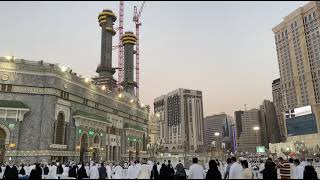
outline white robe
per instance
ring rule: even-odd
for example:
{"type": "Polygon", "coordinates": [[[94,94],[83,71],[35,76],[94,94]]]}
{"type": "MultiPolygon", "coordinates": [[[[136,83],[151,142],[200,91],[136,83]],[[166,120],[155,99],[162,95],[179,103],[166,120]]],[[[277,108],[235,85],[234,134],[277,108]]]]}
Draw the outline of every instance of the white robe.
{"type": "Polygon", "coordinates": [[[92,166],[90,169],[89,173],[90,177],[90,179],[99,179],[99,174],[98,167],[96,166],[92,166]]]}
{"type": "Polygon", "coordinates": [[[301,165],[296,166],[294,172],[294,179],[303,179],[304,173],[304,169],[305,169],[304,165],[303,165],[299,164],[301,165]]]}
{"type": "Polygon", "coordinates": [[[159,165],[161,164],[157,165],[158,176],[160,173],[161,165],[159,165]]]}
{"type": "Polygon", "coordinates": [[[108,179],[111,179],[112,175],[112,170],[110,166],[111,165],[107,165],[106,167],[107,175],[108,179]]]}
{"type": "Polygon", "coordinates": [[[193,164],[192,166],[191,164],[189,171],[189,175],[188,179],[205,179],[205,172],[202,166],[198,164],[193,164]]]}
{"type": "Polygon", "coordinates": [[[135,166],[134,165],[130,165],[128,168],[127,175],[127,179],[136,179],[136,173],[135,166]]]}
{"type": "Polygon", "coordinates": [[[64,166],[62,175],[66,177],[68,177],[69,167],[65,167],[64,166]]]}
{"type": "Polygon", "coordinates": [[[54,178],[57,174],[57,167],[54,165],[52,165],[50,169],[49,167],[49,174],[50,176],[54,176],[54,178]]]}
{"type": "Polygon", "coordinates": [[[148,166],[150,174],[153,168],[154,163],[152,161],[148,161],[148,166]]]}
{"type": "MultiPolygon", "coordinates": [[[[29,176],[31,171],[31,167],[29,166],[25,166],[25,169],[24,167],[26,175],[29,176]]],[[[4,168],[3,171],[4,173],[4,168]]]]}
{"type": "Polygon", "coordinates": [[[141,164],[139,163],[135,165],[135,177],[137,177],[139,172],[141,168],[141,164]]]}
{"type": "Polygon", "coordinates": [[[290,163],[290,179],[294,179],[295,177],[294,178],[295,174],[295,170],[296,168],[294,164],[292,163],[290,163]]]}
{"type": "Polygon", "coordinates": [[[87,176],[89,177],[90,173],[90,169],[88,165],[84,167],[86,171],[87,176]]]}
{"type": "Polygon", "coordinates": [[[123,172],[123,168],[119,165],[118,165],[113,169],[113,173],[111,173],[115,175],[112,176],[112,179],[122,179],[123,177],[122,178],[123,172]]]}
{"type": "Polygon", "coordinates": [[[237,162],[236,162],[232,164],[230,168],[229,177],[229,179],[243,179],[243,167],[237,162]]]}
{"type": "Polygon", "coordinates": [[[145,164],[144,164],[142,165],[141,166],[139,173],[138,171],[137,179],[150,179],[150,177],[149,166],[145,164]]]}

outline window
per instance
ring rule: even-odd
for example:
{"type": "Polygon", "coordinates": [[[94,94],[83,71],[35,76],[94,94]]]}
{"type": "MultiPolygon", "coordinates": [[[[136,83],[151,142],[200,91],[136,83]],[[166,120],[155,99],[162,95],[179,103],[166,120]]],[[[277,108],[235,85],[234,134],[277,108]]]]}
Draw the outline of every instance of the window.
{"type": "Polygon", "coordinates": [[[55,131],[55,140],[54,144],[64,144],[63,140],[64,138],[63,139],[64,135],[64,123],[65,119],[64,121],[65,118],[63,113],[61,111],[58,115],[57,123],[55,131]]]}
{"type": "Polygon", "coordinates": [[[99,144],[99,140],[100,142],[99,137],[97,134],[94,138],[94,144],[99,144]]]}
{"type": "Polygon", "coordinates": [[[4,92],[11,92],[12,90],[12,85],[10,84],[2,84],[1,87],[1,91],[4,92]]]}
{"type": "Polygon", "coordinates": [[[66,91],[61,91],[61,93],[60,97],[64,99],[69,99],[69,93],[65,92],[66,91]]]}
{"type": "Polygon", "coordinates": [[[88,103],[88,99],[85,99],[84,97],[84,104],[87,105],[88,103]]]}

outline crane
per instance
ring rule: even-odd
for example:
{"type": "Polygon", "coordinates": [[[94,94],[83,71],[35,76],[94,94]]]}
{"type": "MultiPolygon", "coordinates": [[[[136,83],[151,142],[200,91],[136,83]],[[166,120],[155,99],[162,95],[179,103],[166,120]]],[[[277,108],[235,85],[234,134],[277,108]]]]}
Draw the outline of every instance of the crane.
{"type": "Polygon", "coordinates": [[[122,89],[121,84],[124,78],[124,50],[123,45],[121,39],[123,35],[124,23],[124,1],[120,1],[119,8],[119,26],[118,28],[119,34],[118,36],[119,40],[117,48],[118,48],[118,70],[119,68],[118,75],[118,88],[119,90],[122,89]]]}
{"type": "Polygon", "coordinates": [[[137,85],[136,90],[136,96],[139,101],[139,86],[140,88],[139,79],[140,81],[139,76],[139,54],[140,56],[139,49],[139,28],[141,25],[140,19],[142,11],[146,2],[147,1],[143,1],[143,2],[140,8],[139,12],[137,11],[138,7],[136,6],[134,6],[134,10],[133,21],[135,22],[136,28],[136,36],[137,40],[136,45],[136,77],[136,81],[137,85]]]}

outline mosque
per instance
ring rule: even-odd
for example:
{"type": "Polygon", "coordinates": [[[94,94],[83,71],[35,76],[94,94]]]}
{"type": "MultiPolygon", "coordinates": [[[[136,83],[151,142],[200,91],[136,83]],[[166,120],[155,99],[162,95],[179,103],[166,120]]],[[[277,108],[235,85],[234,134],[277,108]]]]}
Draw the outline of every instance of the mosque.
{"type": "Polygon", "coordinates": [[[112,77],[117,69],[112,67],[112,38],[116,33],[112,26],[117,18],[111,10],[103,10],[98,17],[99,24],[101,28],[101,59],[96,71],[98,76],[91,79],[82,77],[70,69],[57,64],[47,63],[43,61],[33,61],[11,57],[0,57],[0,164],[7,162],[18,164],[23,163],[29,164],[36,162],[64,162],[72,160],[78,162],[109,160],[109,161],[128,160],[146,157],[148,130],[149,108],[141,106],[135,94],[136,84],[133,80],[134,74],[133,64],[134,58],[134,47],[137,39],[132,32],[126,32],[122,38],[124,49],[124,79],[121,83],[123,88],[117,88],[118,82],[112,77]]]}

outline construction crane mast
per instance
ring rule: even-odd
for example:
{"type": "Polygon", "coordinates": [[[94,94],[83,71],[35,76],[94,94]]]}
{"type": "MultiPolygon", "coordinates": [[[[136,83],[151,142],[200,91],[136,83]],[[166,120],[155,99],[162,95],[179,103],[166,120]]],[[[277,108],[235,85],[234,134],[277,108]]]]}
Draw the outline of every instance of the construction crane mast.
{"type": "Polygon", "coordinates": [[[122,88],[121,83],[123,82],[124,76],[124,50],[123,45],[121,39],[123,35],[124,23],[124,1],[120,1],[119,10],[119,25],[118,29],[119,33],[118,38],[119,36],[118,49],[118,70],[119,68],[118,75],[118,89],[121,90],[122,88]]]}
{"type": "Polygon", "coordinates": [[[140,8],[139,12],[137,11],[138,7],[136,6],[134,6],[134,10],[133,21],[135,22],[136,28],[136,36],[137,40],[136,45],[136,77],[136,81],[137,85],[136,90],[136,96],[138,99],[139,101],[139,86],[140,88],[139,79],[139,70],[140,72],[139,63],[139,55],[140,57],[139,48],[139,28],[141,25],[140,19],[142,11],[144,7],[146,1],[143,1],[143,2],[140,8]]]}

